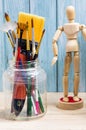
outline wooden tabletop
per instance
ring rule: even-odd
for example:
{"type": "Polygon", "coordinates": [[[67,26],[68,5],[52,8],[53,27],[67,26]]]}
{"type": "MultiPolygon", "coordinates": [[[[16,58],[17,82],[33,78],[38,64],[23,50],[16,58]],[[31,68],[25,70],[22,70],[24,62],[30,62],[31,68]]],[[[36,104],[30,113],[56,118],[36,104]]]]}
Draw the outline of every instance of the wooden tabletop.
{"type": "Polygon", "coordinates": [[[3,116],[4,115],[3,110],[3,95],[4,94],[0,93],[0,130],[86,130],[86,93],[79,93],[79,96],[83,98],[84,100],[84,107],[82,109],[76,110],[68,110],[70,111],[58,109],[56,106],[56,104],[59,98],[62,94],[63,93],[48,93],[47,95],[48,103],[47,107],[47,111],[46,115],[38,119],[27,121],[17,121],[5,120],[3,116]]]}

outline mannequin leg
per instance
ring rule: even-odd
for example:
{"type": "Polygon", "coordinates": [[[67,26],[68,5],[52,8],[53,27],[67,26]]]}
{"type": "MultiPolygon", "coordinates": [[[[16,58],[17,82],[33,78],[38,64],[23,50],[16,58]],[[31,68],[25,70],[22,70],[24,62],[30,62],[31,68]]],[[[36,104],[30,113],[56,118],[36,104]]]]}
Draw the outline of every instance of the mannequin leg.
{"type": "Polygon", "coordinates": [[[63,100],[66,102],[68,102],[68,75],[70,67],[70,66],[72,59],[71,52],[67,52],[66,54],[64,66],[64,70],[63,83],[64,96],[63,100]]]}
{"type": "Polygon", "coordinates": [[[73,99],[76,101],[79,101],[78,95],[79,81],[80,77],[79,76],[79,60],[80,62],[79,52],[74,52],[74,95],[73,99]]]}

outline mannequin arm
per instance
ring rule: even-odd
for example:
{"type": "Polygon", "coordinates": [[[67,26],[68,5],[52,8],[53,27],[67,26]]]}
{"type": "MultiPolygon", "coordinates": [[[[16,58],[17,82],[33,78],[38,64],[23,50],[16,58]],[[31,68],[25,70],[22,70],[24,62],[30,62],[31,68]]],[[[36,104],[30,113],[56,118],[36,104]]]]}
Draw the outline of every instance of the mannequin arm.
{"type": "Polygon", "coordinates": [[[59,27],[55,34],[53,38],[52,44],[54,57],[53,57],[52,61],[52,65],[54,65],[56,63],[58,54],[58,47],[56,43],[58,40],[63,30],[63,27],[59,27]]]}
{"type": "Polygon", "coordinates": [[[54,65],[56,63],[58,54],[58,47],[55,40],[53,40],[52,44],[54,56],[52,61],[52,65],[54,65]]]}
{"type": "Polygon", "coordinates": [[[84,38],[85,41],[86,39],[86,26],[84,25],[80,25],[80,29],[84,38]]]}

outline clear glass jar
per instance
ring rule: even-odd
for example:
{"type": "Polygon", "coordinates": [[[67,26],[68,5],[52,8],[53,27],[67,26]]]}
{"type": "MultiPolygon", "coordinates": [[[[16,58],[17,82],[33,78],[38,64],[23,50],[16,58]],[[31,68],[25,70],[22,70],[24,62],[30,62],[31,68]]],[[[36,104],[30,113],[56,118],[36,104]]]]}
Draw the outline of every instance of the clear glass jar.
{"type": "Polygon", "coordinates": [[[34,62],[35,61],[31,62],[24,62],[22,66],[21,63],[16,63],[16,65],[12,63],[9,65],[8,69],[4,72],[3,77],[3,87],[5,98],[5,115],[6,119],[21,120],[27,120],[37,118],[42,116],[46,113],[47,107],[47,103],[46,86],[46,75],[45,71],[41,68],[38,62],[34,62]]]}

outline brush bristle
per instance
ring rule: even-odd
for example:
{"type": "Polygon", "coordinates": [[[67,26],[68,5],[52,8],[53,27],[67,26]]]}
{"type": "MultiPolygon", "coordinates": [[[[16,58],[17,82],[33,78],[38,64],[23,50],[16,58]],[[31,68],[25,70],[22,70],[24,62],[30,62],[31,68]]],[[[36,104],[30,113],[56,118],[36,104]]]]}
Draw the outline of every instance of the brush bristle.
{"type": "Polygon", "coordinates": [[[6,12],[5,15],[4,15],[7,22],[11,21],[10,20],[10,18],[8,14],[6,12]]]}
{"type": "MultiPolygon", "coordinates": [[[[32,40],[32,26],[34,26],[34,38],[35,42],[38,42],[39,43],[41,38],[43,27],[44,29],[44,25],[45,19],[42,17],[38,16],[26,13],[20,12],[18,18],[18,23],[22,23],[26,24],[27,20],[28,21],[28,25],[29,29],[28,33],[29,37],[28,36],[29,40],[32,40]],[[31,22],[32,20],[32,24],[31,22]]],[[[26,36],[26,32],[24,31],[22,38],[23,39],[27,39],[26,36]]]]}
{"type": "Polygon", "coordinates": [[[33,28],[34,27],[33,23],[33,19],[31,19],[31,27],[33,28]]]}
{"type": "Polygon", "coordinates": [[[22,23],[18,23],[18,28],[21,30],[25,30],[27,26],[27,24],[22,23]]]}

